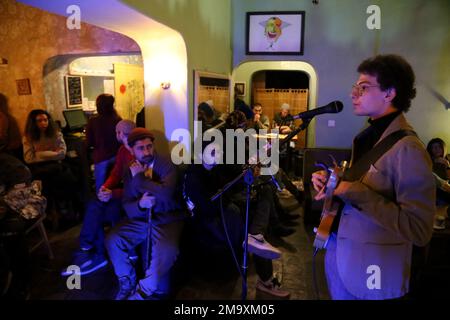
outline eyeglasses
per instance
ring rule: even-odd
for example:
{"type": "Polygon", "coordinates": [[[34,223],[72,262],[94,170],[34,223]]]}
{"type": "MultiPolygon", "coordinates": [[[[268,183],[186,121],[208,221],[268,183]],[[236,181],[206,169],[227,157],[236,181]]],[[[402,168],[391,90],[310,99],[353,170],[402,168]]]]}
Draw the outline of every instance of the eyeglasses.
{"type": "Polygon", "coordinates": [[[351,90],[352,95],[358,96],[362,96],[367,89],[371,87],[379,87],[379,85],[371,85],[365,84],[359,85],[355,84],[357,85],[352,85],[352,92],[351,90]]]}

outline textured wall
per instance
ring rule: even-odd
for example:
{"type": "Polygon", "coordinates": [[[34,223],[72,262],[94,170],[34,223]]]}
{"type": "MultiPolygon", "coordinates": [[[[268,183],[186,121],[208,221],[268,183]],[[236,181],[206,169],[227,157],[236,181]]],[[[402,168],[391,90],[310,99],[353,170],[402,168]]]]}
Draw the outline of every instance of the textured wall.
{"type": "Polygon", "coordinates": [[[43,70],[47,60],[55,56],[69,54],[135,52],[141,51],[138,45],[131,39],[120,34],[82,23],[80,30],[70,30],[66,28],[66,18],[18,3],[13,0],[1,0],[0,5],[0,58],[8,58],[8,67],[0,67],[0,92],[8,97],[10,112],[18,121],[23,130],[28,112],[35,108],[45,108],[43,81],[43,70]],[[30,78],[32,95],[18,95],[15,79],[30,78]]]}

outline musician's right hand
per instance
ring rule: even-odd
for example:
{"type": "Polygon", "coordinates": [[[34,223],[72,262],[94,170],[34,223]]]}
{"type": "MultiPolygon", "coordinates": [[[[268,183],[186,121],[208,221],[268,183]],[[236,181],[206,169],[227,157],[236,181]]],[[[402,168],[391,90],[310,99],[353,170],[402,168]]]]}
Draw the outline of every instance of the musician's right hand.
{"type": "Polygon", "coordinates": [[[146,192],[139,201],[139,206],[142,208],[146,208],[150,209],[154,206],[156,202],[156,198],[154,196],[148,195],[150,194],[146,192]]]}
{"type": "Polygon", "coordinates": [[[314,172],[312,175],[311,181],[315,190],[319,193],[313,198],[316,200],[320,200],[324,198],[325,196],[325,188],[327,180],[327,173],[324,169],[320,171],[314,172]]]}

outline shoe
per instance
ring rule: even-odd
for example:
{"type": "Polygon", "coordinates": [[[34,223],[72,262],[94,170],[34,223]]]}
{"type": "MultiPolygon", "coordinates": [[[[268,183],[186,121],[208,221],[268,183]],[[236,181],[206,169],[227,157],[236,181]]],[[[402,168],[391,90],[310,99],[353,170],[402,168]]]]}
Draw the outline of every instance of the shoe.
{"type": "Polygon", "coordinates": [[[264,282],[260,279],[257,280],[256,289],[272,296],[277,297],[283,299],[289,299],[290,295],[290,292],[281,289],[281,284],[279,283],[277,278],[272,277],[272,278],[265,282],[264,282]]]}
{"type": "Polygon", "coordinates": [[[148,300],[146,301],[153,300],[163,300],[167,299],[167,295],[163,294],[153,293],[150,295],[146,295],[141,289],[138,284],[138,286],[134,294],[130,295],[127,299],[128,300],[148,300]]]}
{"type": "Polygon", "coordinates": [[[97,270],[102,268],[109,263],[103,255],[95,254],[91,253],[87,251],[88,252],[80,252],[75,258],[71,266],[76,266],[80,269],[78,271],[68,267],[60,273],[63,276],[69,276],[73,274],[86,275],[91,273],[97,270]]]}
{"type": "Polygon", "coordinates": [[[436,216],[434,221],[433,228],[436,230],[442,230],[446,228],[445,217],[440,216],[436,216]]]}
{"type": "Polygon", "coordinates": [[[115,300],[126,300],[131,296],[135,294],[136,286],[136,281],[134,278],[130,278],[130,277],[125,276],[119,278],[119,289],[115,297],[115,300]]]}
{"type": "Polygon", "coordinates": [[[248,233],[248,251],[263,258],[270,259],[277,259],[281,257],[281,251],[273,246],[265,240],[262,234],[253,235],[248,233]]]}
{"type": "Polygon", "coordinates": [[[278,237],[285,237],[290,235],[294,233],[295,231],[295,229],[285,227],[281,225],[278,225],[272,228],[271,229],[272,234],[278,237]]]}

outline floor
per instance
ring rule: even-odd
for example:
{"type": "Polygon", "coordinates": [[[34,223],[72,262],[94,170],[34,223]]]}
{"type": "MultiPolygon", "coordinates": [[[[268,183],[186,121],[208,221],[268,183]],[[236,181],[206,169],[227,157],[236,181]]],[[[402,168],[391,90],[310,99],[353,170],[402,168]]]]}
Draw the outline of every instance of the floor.
{"type": "MultiPolygon", "coordinates": [[[[55,260],[48,260],[45,249],[41,248],[34,252],[32,256],[33,271],[33,284],[31,292],[31,300],[105,300],[112,299],[116,289],[117,283],[110,264],[106,267],[81,278],[81,289],[68,289],[66,282],[67,278],[60,277],[61,270],[70,264],[72,253],[78,248],[78,237],[81,225],[77,224],[57,233],[50,233],[51,244],[55,255],[55,260]]],[[[198,259],[193,261],[188,257],[182,255],[174,271],[174,290],[172,298],[176,300],[202,300],[206,299],[239,300],[242,296],[242,281],[229,252],[220,253],[221,262],[206,256],[202,262],[198,259]]],[[[302,300],[317,299],[313,278],[312,242],[311,229],[307,234],[302,221],[302,209],[292,196],[282,200],[282,205],[291,212],[300,214],[300,218],[291,222],[291,227],[296,229],[295,233],[285,238],[270,238],[269,241],[283,252],[282,257],[274,262],[274,273],[281,280],[282,287],[291,292],[291,300],[302,300]]],[[[255,300],[272,299],[274,297],[255,291],[256,277],[250,255],[249,264],[247,300],[255,300]]],[[[316,258],[317,272],[317,283],[321,299],[329,299],[324,279],[322,265],[323,258],[320,253],[316,258]]],[[[242,261],[242,256],[237,258],[242,261]]]]}
{"type": "MultiPolygon", "coordinates": [[[[32,253],[32,280],[31,300],[109,300],[113,298],[117,284],[111,265],[81,278],[81,289],[68,289],[66,279],[60,276],[61,270],[69,265],[74,251],[78,248],[78,240],[81,224],[61,226],[65,230],[55,233],[49,232],[50,239],[55,258],[49,261],[44,246],[32,253]]],[[[291,293],[291,300],[329,300],[323,269],[323,255],[321,251],[315,258],[315,268],[313,268],[312,248],[313,236],[312,230],[305,230],[302,219],[303,215],[302,208],[293,197],[281,199],[282,206],[292,213],[299,213],[301,217],[291,223],[291,227],[295,228],[296,232],[286,238],[268,238],[269,242],[279,248],[283,253],[281,258],[273,261],[274,273],[281,281],[282,287],[291,293]],[[317,291],[312,271],[316,271],[317,291]]],[[[181,254],[174,268],[173,291],[172,300],[241,300],[243,290],[242,282],[229,250],[222,252],[217,252],[215,256],[194,257],[189,254],[181,254]]],[[[447,220],[447,229],[435,231],[430,245],[427,266],[424,270],[415,298],[420,299],[449,299],[450,276],[448,271],[450,267],[450,220],[447,220]]],[[[256,276],[250,254],[249,263],[247,300],[273,299],[274,298],[255,290],[256,276]]],[[[237,256],[240,261],[243,257],[237,256]]]]}

